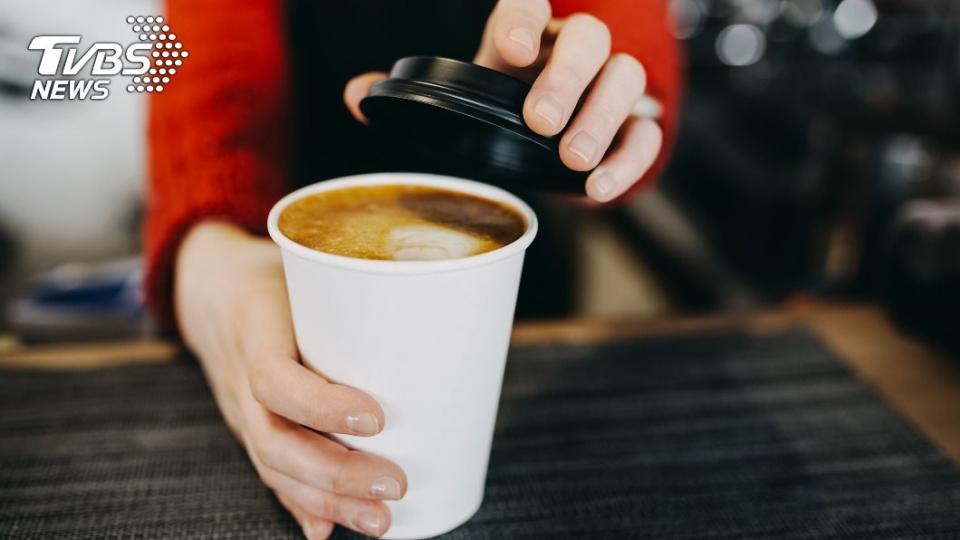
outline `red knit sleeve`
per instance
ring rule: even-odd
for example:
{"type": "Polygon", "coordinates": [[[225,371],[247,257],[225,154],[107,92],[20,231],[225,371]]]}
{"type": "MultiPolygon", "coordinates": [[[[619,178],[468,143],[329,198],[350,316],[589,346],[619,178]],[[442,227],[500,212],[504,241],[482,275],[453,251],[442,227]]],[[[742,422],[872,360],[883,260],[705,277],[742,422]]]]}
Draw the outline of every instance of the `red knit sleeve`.
{"type": "Polygon", "coordinates": [[[682,89],[681,66],[682,60],[680,46],[671,31],[667,0],[552,0],[554,17],[565,17],[578,12],[590,13],[603,21],[610,30],[612,38],[612,53],[622,52],[630,54],[642,63],[647,73],[648,84],[646,93],[660,102],[663,110],[659,122],[664,134],[664,145],[659,157],[649,172],[628,192],[628,196],[649,185],[654,181],[668,160],[677,129],[678,111],[682,89]]]}
{"type": "Polygon", "coordinates": [[[284,193],[288,123],[288,83],[284,46],[282,0],[256,0],[241,2],[222,0],[166,0],[166,20],[189,55],[161,94],[154,93],[149,101],[147,218],[145,228],[145,289],[148,302],[163,326],[172,322],[172,272],[177,249],[186,232],[201,219],[215,218],[233,222],[255,232],[263,232],[269,208],[284,193]]]}

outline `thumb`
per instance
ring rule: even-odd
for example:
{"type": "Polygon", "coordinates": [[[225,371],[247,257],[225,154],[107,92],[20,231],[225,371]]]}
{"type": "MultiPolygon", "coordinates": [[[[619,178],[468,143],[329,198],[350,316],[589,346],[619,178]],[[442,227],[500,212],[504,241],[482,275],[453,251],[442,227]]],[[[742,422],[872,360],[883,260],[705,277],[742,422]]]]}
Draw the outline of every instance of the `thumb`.
{"type": "Polygon", "coordinates": [[[359,105],[361,100],[369,94],[370,87],[375,83],[388,77],[385,72],[368,72],[352,78],[345,86],[343,97],[346,105],[351,114],[360,122],[366,123],[366,119],[360,109],[359,105]]]}
{"type": "Polygon", "coordinates": [[[480,47],[473,62],[485,67],[508,72],[514,69],[528,67],[539,59],[541,41],[551,19],[551,6],[547,0],[500,0],[488,19],[480,47]]]}

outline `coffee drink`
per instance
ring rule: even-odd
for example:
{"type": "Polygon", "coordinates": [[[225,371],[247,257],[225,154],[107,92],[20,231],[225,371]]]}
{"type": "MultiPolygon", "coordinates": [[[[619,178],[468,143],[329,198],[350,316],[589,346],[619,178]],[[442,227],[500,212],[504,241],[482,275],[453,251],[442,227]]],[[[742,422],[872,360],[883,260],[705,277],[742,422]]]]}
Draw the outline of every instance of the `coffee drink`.
{"type": "Polygon", "coordinates": [[[504,204],[479,197],[449,190],[419,185],[389,184],[370,186],[357,186],[311,194],[289,204],[279,216],[279,229],[286,237],[304,246],[323,252],[355,258],[383,260],[440,260],[466,257],[494,250],[511,243],[523,235],[527,226],[522,215],[504,204]]]}
{"type": "Polygon", "coordinates": [[[458,178],[426,174],[385,172],[334,179],[301,188],[273,205],[266,227],[280,250],[297,348],[302,364],[329,380],[367,392],[387,411],[389,428],[375,438],[341,434],[330,436],[347,447],[390,459],[405,470],[411,488],[401,501],[385,501],[394,518],[384,537],[398,539],[434,537],[466,521],[481,505],[488,461],[525,253],[539,229],[536,215],[522,200],[496,187],[458,178]]]}

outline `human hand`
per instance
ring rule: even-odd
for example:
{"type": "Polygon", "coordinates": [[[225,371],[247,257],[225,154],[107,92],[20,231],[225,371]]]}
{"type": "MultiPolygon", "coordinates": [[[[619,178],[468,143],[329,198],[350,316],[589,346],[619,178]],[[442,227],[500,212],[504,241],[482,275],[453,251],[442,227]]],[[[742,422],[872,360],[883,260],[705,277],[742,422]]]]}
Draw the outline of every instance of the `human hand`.
{"type": "Polygon", "coordinates": [[[243,444],[259,476],[297,520],[309,540],[329,537],[335,522],[368,535],[379,536],[390,526],[390,512],[381,500],[402,498],[406,490],[406,475],[397,465],[378,457],[344,447],[324,434],[376,435],[384,426],[384,413],[375,400],[356,389],[328,382],[299,363],[279,250],[271,241],[249,235],[233,225],[209,222],[194,227],[181,246],[176,263],[175,301],[178,321],[186,344],[198,355],[220,409],[231,430],[243,444]]]}
{"type": "MultiPolygon", "coordinates": [[[[607,202],[623,194],[649,170],[661,150],[663,136],[660,126],[653,120],[634,115],[633,111],[643,95],[646,84],[646,74],[640,63],[628,54],[610,54],[611,38],[606,25],[595,17],[585,14],[576,14],[561,20],[552,18],[549,0],[500,0],[488,19],[481,45],[473,62],[533,82],[524,104],[523,118],[532,131],[545,136],[557,135],[566,128],[559,145],[561,161],[569,168],[578,171],[592,171],[586,182],[585,191],[590,198],[600,202],[607,202]],[[574,117],[574,110],[582,98],[584,102],[574,117]]],[[[349,110],[359,121],[365,121],[358,104],[367,95],[372,84],[386,77],[384,72],[371,72],[354,77],[345,87],[344,99],[349,110]]]]}

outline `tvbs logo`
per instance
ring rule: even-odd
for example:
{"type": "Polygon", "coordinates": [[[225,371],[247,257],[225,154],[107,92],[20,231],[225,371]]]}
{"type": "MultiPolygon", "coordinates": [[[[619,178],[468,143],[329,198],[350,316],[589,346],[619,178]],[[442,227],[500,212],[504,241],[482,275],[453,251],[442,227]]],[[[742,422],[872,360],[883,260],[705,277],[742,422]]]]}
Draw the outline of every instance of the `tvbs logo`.
{"type": "Polygon", "coordinates": [[[27,49],[41,52],[37,73],[42,77],[35,80],[30,95],[30,100],[103,100],[110,96],[110,79],[118,75],[130,78],[126,87],[128,93],[159,93],[163,91],[189,54],[161,16],[129,16],[126,20],[140,40],[124,46],[113,42],[94,42],[83,53],[78,46],[81,40],[80,35],[38,35],[31,40],[27,49]],[[90,78],[81,78],[74,77],[89,66],[90,78]]]}

